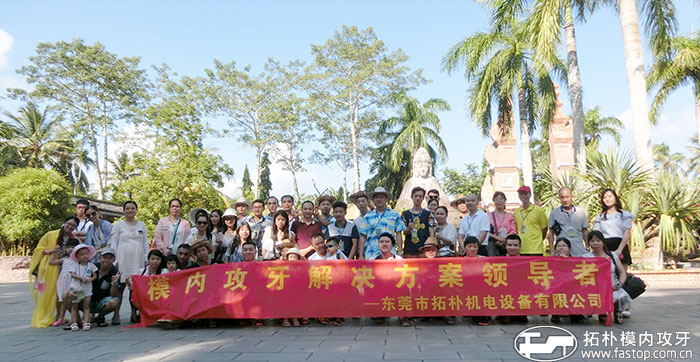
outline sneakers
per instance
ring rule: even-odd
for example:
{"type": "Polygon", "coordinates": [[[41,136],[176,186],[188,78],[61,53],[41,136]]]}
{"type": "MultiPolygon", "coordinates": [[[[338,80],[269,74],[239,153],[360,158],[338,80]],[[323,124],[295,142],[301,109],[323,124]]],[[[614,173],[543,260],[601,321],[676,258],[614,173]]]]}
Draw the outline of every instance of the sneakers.
{"type": "Polygon", "coordinates": [[[626,311],[622,311],[621,313],[624,318],[630,318],[631,316],[631,312],[628,310],[624,310],[626,311]]]}

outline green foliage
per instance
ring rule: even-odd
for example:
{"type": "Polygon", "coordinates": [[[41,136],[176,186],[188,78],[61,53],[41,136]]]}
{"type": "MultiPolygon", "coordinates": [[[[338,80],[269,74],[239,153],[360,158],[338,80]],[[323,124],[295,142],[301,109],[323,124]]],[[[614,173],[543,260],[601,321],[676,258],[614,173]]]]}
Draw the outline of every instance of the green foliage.
{"type": "Polygon", "coordinates": [[[260,174],[260,182],[258,186],[258,196],[256,196],[266,202],[270,195],[270,191],[272,188],[272,183],[270,177],[270,171],[269,167],[271,163],[268,153],[264,151],[261,161],[260,165],[261,169],[260,174]]]}
{"type": "Polygon", "coordinates": [[[407,150],[413,154],[421,147],[426,148],[433,159],[439,154],[441,160],[445,161],[447,157],[447,150],[439,134],[441,126],[439,116],[434,112],[451,110],[446,100],[433,98],[421,105],[418,100],[403,93],[395,95],[395,100],[401,107],[399,116],[390,118],[381,123],[379,134],[388,134],[392,144],[389,155],[389,165],[394,171],[398,171],[398,167],[402,160],[403,151],[407,150]],[[428,140],[433,141],[429,145],[428,140]]]}
{"type": "Polygon", "coordinates": [[[232,175],[233,171],[222,159],[203,146],[202,139],[213,131],[201,118],[202,112],[194,98],[198,97],[199,86],[196,79],[184,77],[178,81],[172,80],[167,67],[158,69],[159,74],[158,87],[159,98],[146,109],[139,119],[139,123],[147,127],[153,132],[154,148],[158,152],[148,149],[133,154],[134,171],[137,175],[116,186],[114,195],[115,201],[122,202],[130,196],[140,205],[137,217],[148,225],[151,232],[158,219],[168,214],[168,200],[178,196],[183,202],[183,212],[187,212],[192,207],[202,207],[207,209],[220,208],[226,201],[215,188],[223,186],[223,177],[232,175]]]}
{"type": "Polygon", "coordinates": [[[36,49],[36,55],[29,57],[31,63],[20,68],[18,72],[26,77],[26,82],[35,87],[29,94],[20,89],[10,89],[11,94],[16,98],[30,98],[51,101],[70,116],[75,132],[84,137],[85,143],[90,145],[93,157],[97,162],[95,166],[98,178],[99,197],[102,198],[107,184],[107,157],[108,143],[117,120],[129,120],[135,109],[147,96],[148,84],[144,70],[138,69],[139,57],[121,58],[107,51],[101,43],[90,45],[79,39],[75,39],[71,42],[39,43],[36,49]],[[98,143],[103,147],[101,164],[98,143]]]}
{"type": "MultiPolygon", "coordinates": [[[[340,144],[342,152],[352,151],[352,162],[355,173],[355,190],[359,190],[359,159],[370,149],[363,144],[375,138],[377,128],[380,120],[376,113],[392,102],[392,95],[410,90],[426,82],[420,70],[411,72],[405,64],[409,56],[400,50],[390,52],[384,43],[377,36],[372,28],[361,30],[356,27],[343,26],[341,30],[335,32],[333,37],[323,44],[310,46],[315,62],[307,69],[309,94],[315,120],[320,130],[327,137],[335,138],[328,144],[340,144]]],[[[341,165],[347,168],[347,159],[341,165]]]]}
{"type": "Polygon", "coordinates": [[[465,164],[464,170],[457,170],[448,168],[443,170],[443,176],[441,180],[441,183],[446,193],[453,195],[464,194],[462,195],[473,194],[480,198],[482,186],[488,172],[486,162],[483,162],[481,167],[473,163],[465,164]]]}
{"type": "Polygon", "coordinates": [[[247,164],[245,164],[242,180],[242,184],[240,188],[243,199],[244,198],[251,201],[255,199],[255,196],[252,190],[253,185],[249,172],[247,164]]]}
{"type": "Polygon", "coordinates": [[[18,249],[29,250],[33,249],[40,238],[44,233],[58,228],[69,213],[70,203],[70,187],[64,178],[55,171],[35,168],[24,168],[14,171],[6,176],[0,178],[0,240],[4,249],[18,249]]]}
{"type": "Polygon", "coordinates": [[[393,202],[398,198],[402,190],[405,183],[411,176],[412,158],[412,154],[405,149],[401,156],[401,160],[397,171],[394,171],[389,165],[390,143],[385,143],[373,151],[372,158],[372,162],[370,165],[370,172],[373,176],[366,181],[365,186],[365,190],[371,191],[380,186],[386,189],[392,197],[393,202]]]}
{"type": "Polygon", "coordinates": [[[624,124],[618,119],[614,117],[602,117],[600,114],[600,107],[596,106],[585,113],[584,120],[584,134],[585,144],[588,145],[592,143],[599,143],[603,135],[607,135],[612,137],[618,146],[620,143],[620,131],[624,129],[624,124]]]}

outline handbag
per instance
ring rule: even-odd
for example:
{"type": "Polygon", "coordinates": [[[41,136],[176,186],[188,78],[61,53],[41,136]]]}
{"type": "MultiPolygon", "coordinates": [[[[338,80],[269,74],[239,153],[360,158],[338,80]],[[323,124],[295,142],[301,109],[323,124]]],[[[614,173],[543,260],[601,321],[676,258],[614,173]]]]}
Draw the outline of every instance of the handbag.
{"type": "Polygon", "coordinates": [[[627,292],[632,299],[634,299],[645,292],[647,286],[645,282],[640,278],[632,274],[628,273],[623,289],[627,292]]]}
{"type": "MultiPolygon", "coordinates": [[[[491,238],[489,238],[489,243],[493,243],[494,246],[496,251],[496,256],[505,256],[507,253],[505,246],[505,243],[501,244],[498,243],[498,240],[491,238]]],[[[494,214],[493,212],[489,214],[492,221],[492,222],[490,226],[491,230],[489,231],[493,234],[498,234],[499,231],[496,219],[494,214]]]]}

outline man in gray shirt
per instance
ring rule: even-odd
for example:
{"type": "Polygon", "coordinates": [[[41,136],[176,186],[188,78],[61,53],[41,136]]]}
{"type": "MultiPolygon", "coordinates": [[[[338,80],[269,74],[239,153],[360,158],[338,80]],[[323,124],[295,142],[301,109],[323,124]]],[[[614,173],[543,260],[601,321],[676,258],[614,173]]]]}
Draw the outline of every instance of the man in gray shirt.
{"type": "Polygon", "coordinates": [[[562,206],[553,209],[550,213],[548,226],[549,230],[547,237],[550,245],[550,255],[554,255],[555,245],[555,239],[563,237],[569,240],[571,244],[570,252],[571,256],[581,256],[585,253],[587,248],[584,241],[587,237],[589,229],[589,223],[585,209],[573,206],[573,198],[571,189],[567,187],[563,187],[557,192],[562,206]]]}

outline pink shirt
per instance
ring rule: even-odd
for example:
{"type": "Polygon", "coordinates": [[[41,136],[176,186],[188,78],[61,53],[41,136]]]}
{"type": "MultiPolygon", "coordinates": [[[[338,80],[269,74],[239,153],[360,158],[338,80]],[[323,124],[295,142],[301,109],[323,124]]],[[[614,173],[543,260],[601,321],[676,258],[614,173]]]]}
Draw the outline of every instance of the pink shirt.
{"type": "Polygon", "coordinates": [[[179,227],[178,225],[176,235],[171,235],[170,229],[171,227],[171,223],[169,217],[161,218],[155,228],[154,237],[154,243],[156,248],[164,252],[168,248],[172,248],[172,253],[176,253],[178,246],[185,241],[190,234],[190,226],[188,221],[180,217],[179,227]]]}
{"type": "Polygon", "coordinates": [[[500,215],[494,212],[490,212],[488,213],[491,225],[494,226],[494,234],[502,236],[502,229],[505,229],[505,235],[513,234],[517,234],[517,229],[513,213],[506,212],[500,215]]]}

